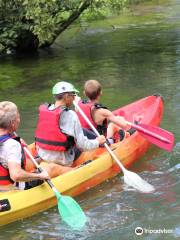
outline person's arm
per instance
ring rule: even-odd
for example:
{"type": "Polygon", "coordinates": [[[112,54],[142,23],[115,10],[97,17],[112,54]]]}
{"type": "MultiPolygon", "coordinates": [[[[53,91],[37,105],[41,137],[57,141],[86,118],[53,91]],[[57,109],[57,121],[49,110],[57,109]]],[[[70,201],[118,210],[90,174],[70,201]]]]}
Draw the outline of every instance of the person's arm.
{"type": "Polygon", "coordinates": [[[124,117],[119,116],[115,116],[112,112],[106,109],[102,109],[101,111],[101,115],[102,113],[104,117],[105,118],[109,121],[113,123],[126,130],[128,130],[131,126],[125,121],[124,117]]]}
{"type": "Polygon", "coordinates": [[[26,171],[21,168],[21,158],[22,156],[21,151],[21,147],[20,143],[12,139],[9,139],[7,143],[5,149],[6,153],[6,157],[9,171],[11,179],[16,182],[23,181],[30,181],[36,179],[40,179],[42,180],[49,179],[49,177],[46,171],[42,171],[42,173],[31,173],[26,171]]]}
{"type": "Polygon", "coordinates": [[[12,161],[13,162],[9,162],[8,165],[10,176],[11,179],[16,182],[27,181],[35,180],[37,179],[44,180],[49,179],[49,177],[48,173],[44,170],[40,173],[35,173],[27,172],[21,168],[21,165],[17,163],[12,161]]]}
{"type": "Polygon", "coordinates": [[[94,149],[96,148],[100,146],[98,145],[105,143],[106,140],[104,136],[97,137],[97,138],[92,140],[91,138],[91,140],[86,137],[83,132],[78,118],[77,117],[77,121],[76,121],[74,126],[75,134],[76,143],[77,147],[81,148],[79,149],[88,150],[94,149]]]}
{"type": "Polygon", "coordinates": [[[94,149],[99,147],[99,145],[105,143],[106,140],[104,136],[102,134],[101,136],[96,138],[96,139],[91,140],[84,136],[82,128],[79,120],[77,114],[73,111],[69,111],[64,113],[63,117],[61,117],[61,123],[60,125],[63,132],[71,136],[73,136],[76,142],[77,147],[83,150],[89,150],[94,149]]]}

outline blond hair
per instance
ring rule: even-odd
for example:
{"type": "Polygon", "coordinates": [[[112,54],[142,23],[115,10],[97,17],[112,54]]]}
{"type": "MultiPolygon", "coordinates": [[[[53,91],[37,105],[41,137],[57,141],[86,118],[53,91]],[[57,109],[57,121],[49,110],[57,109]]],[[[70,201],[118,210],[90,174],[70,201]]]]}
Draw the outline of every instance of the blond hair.
{"type": "Polygon", "coordinates": [[[2,101],[4,102],[0,102],[0,128],[6,129],[10,129],[12,126],[12,125],[16,120],[19,113],[18,110],[17,106],[13,102],[7,101],[2,101]]]}
{"type": "Polygon", "coordinates": [[[84,92],[87,97],[91,100],[94,100],[95,99],[100,95],[101,91],[102,88],[100,83],[96,80],[89,80],[85,82],[84,88],[84,92]]]}

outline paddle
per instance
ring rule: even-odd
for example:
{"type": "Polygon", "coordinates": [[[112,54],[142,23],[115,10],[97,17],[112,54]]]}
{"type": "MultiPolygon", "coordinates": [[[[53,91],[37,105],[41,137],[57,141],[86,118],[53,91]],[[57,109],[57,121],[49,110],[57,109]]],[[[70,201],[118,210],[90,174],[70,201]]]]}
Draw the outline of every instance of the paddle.
{"type": "MultiPolygon", "coordinates": [[[[79,230],[85,225],[86,221],[86,217],[84,213],[79,205],[74,199],[69,196],[62,196],[58,191],[50,180],[46,180],[46,181],[53,191],[57,199],[58,205],[59,214],[60,214],[63,221],[65,222],[74,229],[77,230],[79,230]]],[[[42,169],[38,164],[26,146],[23,147],[23,148],[35,165],[39,172],[42,172],[42,169]]]]}
{"type": "MultiPolygon", "coordinates": [[[[110,148],[106,143],[104,144],[106,148],[112,157],[116,162],[121,169],[124,175],[124,181],[127,185],[131,186],[141,192],[145,193],[149,193],[155,190],[153,186],[152,185],[148,183],[144,180],[138,175],[137,174],[126,169],[123,165],[110,148]]],[[[92,124],[85,114],[79,106],[74,100],[73,103],[76,109],[77,109],[88,124],[97,136],[100,136],[99,132],[96,129],[92,124]]]]}
{"type": "Polygon", "coordinates": [[[170,151],[173,149],[174,141],[174,135],[166,130],[163,129],[157,126],[144,124],[142,123],[134,124],[130,122],[126,121],[126,122],[134,128],[139,131],[139,133],[149,141],[154,144],[161,148],[167,150],[165,151],[170,151]]]}

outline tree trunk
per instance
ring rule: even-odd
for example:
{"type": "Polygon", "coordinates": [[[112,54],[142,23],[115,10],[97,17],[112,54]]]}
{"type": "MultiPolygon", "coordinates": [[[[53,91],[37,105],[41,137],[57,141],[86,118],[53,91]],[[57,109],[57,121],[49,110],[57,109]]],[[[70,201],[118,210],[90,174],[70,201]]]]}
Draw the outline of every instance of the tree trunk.
{"type": "Polygon", "coordinates": [[[84,1],[84,2],[79,9],[72,13],[69,18],[65,21],[60,23],[59,26],[58,30],[55,32],[53,40],[51,42],[47,42],[40,46],[43,48],[44,47],[48,47],[53,44],[53,43],[60,34],[64,31],[77,19],[78,19],[78,18],[84,10],[85,10],[91,5],[92,1],[93,0],[88,0],[84,1]]]}
{"type": "Polygon", "coordinates": [[[18,38],[17,39],[17,44],[16,51],[21,52],[33,52],[37,51],[37,50],[39,46],[39,41],[37,37],[38,36],[36,36],[31,32],[27,30],[24,30],[24,31],[20,33],[18,38]]]}

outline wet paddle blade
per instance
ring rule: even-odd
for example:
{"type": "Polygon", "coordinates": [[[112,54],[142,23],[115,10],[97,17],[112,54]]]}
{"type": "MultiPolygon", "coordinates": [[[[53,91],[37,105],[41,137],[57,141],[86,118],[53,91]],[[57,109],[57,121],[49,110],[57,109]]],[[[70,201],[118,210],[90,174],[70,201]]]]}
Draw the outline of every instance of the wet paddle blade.
{"type": "Polygon", "coordinates": [[[174,141],[174,135],[166,130],[163,129],[159,127],[151,125],[142,124],[138,124],[137,127],[139,126],[144,129],[142,130],[138,128],[137,129],[141,135],[147,139],[147,140],[161,148],[167,151],[171,151],[173,149],[174,141]]]}
{"type": "MultiPolygon", "coordinates": [[[[63,221],[65,222],[74,229],[80,230],[78,229],[80,229],[84,226],[86,222],[86,218],[84,213],[81,208],[76,201],[72,198],[68,196],[62,196],[55,187],[51,181],[47,179],[46,181],[50,187],[53,191],[57,199],[58,205],[58,209],[63,221]]],[[[32,155],[27,148],[28,147],[24,147],[25,152],[26,152],[40,172],[42,172],[42,170],[41,168],[37,163],[32,155]]]]}
{"type": "Polygon", "coordinates": [[[86,217],[84,213],[79,205],[74,199],[68,196],[61,196],[59,197],[58,198],[58,209],[62,219],[65,222],[74,229],[77,230],[79,230],[83,228],[86,222],[86,217]]]}
{"type": "Polygon", "coordinates": [[[131,186],[137,190],[144,193],[150,193],[154,191],[156,189],[153,186],[141,178],[140,176],[133,172],[126,170],[124,172],[124,181],[127,185],[131,186]]]}

